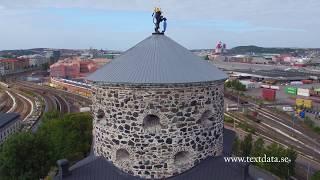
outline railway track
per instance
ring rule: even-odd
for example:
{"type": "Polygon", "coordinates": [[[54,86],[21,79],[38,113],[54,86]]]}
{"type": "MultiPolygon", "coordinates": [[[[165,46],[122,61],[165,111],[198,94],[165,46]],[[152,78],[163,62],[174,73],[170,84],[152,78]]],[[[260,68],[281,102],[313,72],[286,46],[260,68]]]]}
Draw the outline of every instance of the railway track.
{"type": "Polygon", "coordinates": [[[49,91],[46,89],[42,89],[41,86],[31,86],[31,84],[26,83],[16,82],[16,85],[18,85],[18,88],[23,87],[24,90],[27,90],[32,92],[39,96],[43,97],[43,98],[45,102],[45,110],[43,111],[47,112],[57,110],[61,113],[68,113],[70,112],[70,108],[69,104],[64,98],[59,95],[56,94],[51,91],[49,91]]]}
{"type": "MultiPolygon", "coordinates": [[[[226,113],[224,114],[232,118],[237,122],[245,122],[249,124],[251,126],[255,128],[256,132],[255,134],[259,136],[268,141],[276,143],[281,145],[285,147],[291,147],[297,151],[299,155],[299,167],[303,167],[306,169],[310,166],[312,167],[313,171],[319,170],[320,168],[320,161],[319,146],[312,146],[312,144],[306,144],[307,140],[303,140],[299,138],[296,138],[284,131],[281,127],[281,126],[276,124],[272,125],[266,124],[269,122],[264,122],[264,118],[261,123],[257,123],[255,122],[242,117],[238,114],[226,113]]],[[[239,127],[238,130],[236,131],[239,131],[239,127]]]]}
{"type": "Polygon", "coordinates": [[[30,114],[32,110],[33,105],[31,101],[27,98],[17,92],[10,91],[10,93],[15,99],[17,105],[15,107],[13,106],[12,110],[9,111],[12,112],[20,114],[20,119],[25,120],[30,114]]]}
{"type": "MultiPolygon", "coordinates": [[[[19,81],[16,83],[18,83],[24,86],[25,87],[30,87],[46,92],[46,94],[51,94],[52,99],[59,100],[57,101],[61,104],[61,108],[62,112],[66,113],[67,112],[77,112],[79,109],[79,107],[77,107],[71,103],[77,102],[79,104],[84,104],[84,106],[89,106],[93,103],[92,102],[90,99],[68,92],[61,90],[60,90],[45,86],[40,86],[32,83],[19,81]]],[[[59,106],[58,102],[55,106],[55,107],[59,107],[59,106]]]]}
{"type": "Polygon", "coordinates": [[[6,113],[12,111],[13,107],[15,106],[14,101],[10,96],[8,92],[6,91],[5,91],[0,98],[0,113],[6,113]]]}
{"type": "Polygon", "coordinates": [[[65,113],[69,113],[70,111],[70,106],[68,102],[67,103],[66,99],[58,95],[55,95],[55,97],[59,103],[60,108],[60,112],[65,113]]]}
{"type": "Polygon", "coordinates": [[[43,98],[45,105],[44,113],[45,112],[53,111],[57,110],[60,111],[60,107],[59,105],[60,101],[58,100],[57,100],[56,96],[47,91],[40,89],[36,87],[32,86],[31,85],[19,82],[17,82],[16,81],[15,86],[22,91],[28,91],[34,93],[36,96],[41,97],[43,98]]]}
{"type": "Polygon", "coordinates": [[[304,126],[303,126],[301,122],[293,122],[291,116],[277,112],[267,108],[262,108],[255,104],[248,102],[252,106],[247,108],[251,111],[259,113],[258,119],[261,120],[261,124],[256,122],[248,120],[248,118],[243,116],[245,115],[237,112],[235,116],[229,113],[226,114],[234,117],[240,119],[238,120],[244,121],[256,129],[260,133],[266,136],[274,138],[286,145],[291,146],[298,150],[302,152],[306,155],[312,157],[320,162],[320,140],[319,135],[312,132],[304,126]]]}
{"type": "MultiPolygon", "coordinates": [[[[17,81],[13,83],[13,88],[20,89],[18,90],[23,91],[32,92],[34,95],[43,99],[45,106],[43,110],[45,112],[53,111],[57,110],[59,112],[64,113],[68,113],[73,112],[69,103],[69,102],[73,102],[73,99],[70,100],[71,95],[67,93],[62,93],[61,91],[57,91],[53,89],[26,82],[17,81]]],[[[34,132],[37,131],[38,128],[41,123],[41,121],[37,121],[33,126],[31,130],[34,132]]],[[[80,108],[72,108],[77,110],[80,108]]],[[[78,102],[82,102],[79,99],[78,102]]]]}
{"type": "Polygon", "coordinates": [[[299,151],[306,156],[310,157],[310,158],[319,162],[320,164],[320,150],[319,152],[320,147],[319,144],[309,142],[308,138],[302,137],[300,133],[292,135],[292,130],[282,126],[267,118],[262,119],[261,123],[257,123],[253,121],[248,120],[238,114],[234,115],[235,114],[226,113],[234,119],[239,121],[248,123],[248,124],[256,129],[257,133],[258,133],[264,136],[269,137],[279,142],[280,142],[288,147],[292,147],[297,150],[299,151]],[[298,137],[298,134],[301,136],[298,137]]]}
{"type": "Polygon", "coordinates": [[[62,96],[67,99],[69,99],[75,101],[83,102],[87,104],[92,104],[91,99],[78,95],[65,91],[53,88],[46,86],[40,86],[29,82],[25,82],[19,81],[21,82],[25,85],[30,85],[28,86],[36,87],[43,90],[52,92],[54,94],[58,94],[62,96]]]}
{"type": "Polygon", "coordinates": [[[12,84],[12,86],[11,90],[15,92],[15,97],[19,97],[17,101],[17,104],[22,104],[19,108],[14,111],[20,114],[21,114],[21,119],[25,120],[28,119],[28,126],[32,131],[36,131],[40,124],[39,117],[43,116],[43,112],[58,110],[62,113],[68,113],[70,112],[69,107],[67,103],[63,98],[58,95],[51,94],[51,92],[45,91],[36,87],[31,86],[27,84],[28,85],[18,82],[12,84]],[[26,112],[27,106],[26,102],[28,102],[32,109],[33,109],[34,104],[27,98],[20,94],[19,93],[19,92],[23,92],[27,94],[29,94],[35,98],[33,99],[38,99],[38,104],[42,101],[40,101],[41,98],[45,105],[46,106],[39,106],[36,113],[38,115],[32,114],[31,110],[26,112]]]}
{"type": "Polygon", "coordinates": [[[319,135],[311,131],[304,126],[302,122],[297,120],[297,118],[294,122],[293,118],[285,114],[277,114],[273,111],[268,109],[261,108],[263,109],[256,109],[258,113],[262,116],[266,117],[267,119],[272,121],[277,124],[283,126],[288,129],[292,131],[296,134],[302,136],[308,140],[320,146],[320,140],[319,135]]]}

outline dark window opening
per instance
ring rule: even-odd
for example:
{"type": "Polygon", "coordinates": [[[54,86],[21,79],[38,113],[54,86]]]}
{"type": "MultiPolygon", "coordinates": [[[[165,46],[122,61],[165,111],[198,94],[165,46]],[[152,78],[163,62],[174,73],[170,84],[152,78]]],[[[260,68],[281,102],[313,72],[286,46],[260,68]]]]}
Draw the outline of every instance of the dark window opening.
{"type": "Polygon", "coordinates": [[[155,133],[161,130],[160,118],[158,116],[154,115],[148,115],[144,118],[143,123],[143,128],[147,131],[151,133],[155,133]]]}
{"type": "Polygon", "coordinates": [[[203,125],[207,125],[213,122],[214,122],[216,117],[214,117],[214,113],[213,115],[212,111],[208,110],[204,112],[201,117],[201,118],[196,122],[203,125]]]}
{"type": "Polygon", "coordinates": [[[105,115],[104,111],[101,109],[99,109],[97,113],[97,118],[100,119],[104,117],[105,115]]]}
{"type": "Polygon", "coordinates": [[[176,154],[174,157],[174,164],[177,166],[184,166],[190,162],[190,153],[187,151],[181,151],[177,153],[176,154]]]}
{"type": "Polygon", "coordinates": [[[125,149],[119,149],[118,151],[117,149],[116,156],[116,160],[119,161],[124,161],[129,160],[129,156],[130,156],[129,152],[125,149]]]}

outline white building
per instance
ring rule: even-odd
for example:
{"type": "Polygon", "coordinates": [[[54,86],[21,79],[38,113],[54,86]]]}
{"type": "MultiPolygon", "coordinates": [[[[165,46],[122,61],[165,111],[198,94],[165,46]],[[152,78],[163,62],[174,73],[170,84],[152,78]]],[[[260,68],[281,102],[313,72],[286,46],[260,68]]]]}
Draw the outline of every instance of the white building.
{"type": "Polygon", "coordinates": [[[243,80],[239,82],[244,85],[245,85],[246,89],[252,89],[257,88],[258,84],[257,86],[257,83],[249,81],[245,81],[243,80]]]}
{"type": "Polygon", "coordinates": [[[19,120],[20,115],[16,113],[7,113],[3,114],[0,114],[0,144],[1,144],[11,135],[19,131],[21,127],[21,123],[20,118],[19,120]]]}
{"type": "Polygon", "coordinates": [[[29,65],[32,66],[40,66],[44,64],[49,63],[50,59],[51,58],[48,58],[45,56],[39,54],[36,54],[32,55],[25,55],[18,58],[22,58],[29,59],[29,65]]]}

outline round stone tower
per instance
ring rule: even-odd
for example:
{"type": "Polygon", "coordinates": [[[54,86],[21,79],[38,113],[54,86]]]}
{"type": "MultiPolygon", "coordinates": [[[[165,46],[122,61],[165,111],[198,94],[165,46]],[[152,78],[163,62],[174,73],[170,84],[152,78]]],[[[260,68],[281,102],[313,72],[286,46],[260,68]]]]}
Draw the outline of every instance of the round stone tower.
{"type": "Polygon", "coordinates": [[[92,81],[93,92],[94,136],[94,151],[97,156],[103,156],[121,170],[133,175],[145,178],[165,178],[179,174],[193,167],[207,157],[221,155],[223,146],[223,102],[224,82],[227,76],[210,63],[196,56],[166,36],[158,33],[149,37],[132,48],[119,57],[89,76],[88,80],[92,81]]]}

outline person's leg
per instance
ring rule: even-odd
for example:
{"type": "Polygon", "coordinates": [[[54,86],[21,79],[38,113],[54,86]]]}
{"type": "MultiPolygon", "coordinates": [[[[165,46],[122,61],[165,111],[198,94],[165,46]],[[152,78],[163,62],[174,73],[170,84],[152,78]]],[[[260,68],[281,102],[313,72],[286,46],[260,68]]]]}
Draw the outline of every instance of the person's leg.
{"type": "Polygon", "coordinates": [[[156,25],[155,28],[155,32],[157,32],[158,34],[159,30],[159,23],[158,22],[154,25],[156,25]]]}
{"type": "Polygon", "coordinates": [[[155,32],[159,33],[160,23],[160,18],[158,18],[157,17],[156,22],[155,32]]]}

